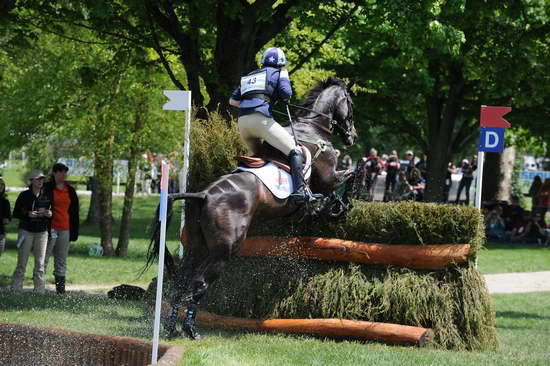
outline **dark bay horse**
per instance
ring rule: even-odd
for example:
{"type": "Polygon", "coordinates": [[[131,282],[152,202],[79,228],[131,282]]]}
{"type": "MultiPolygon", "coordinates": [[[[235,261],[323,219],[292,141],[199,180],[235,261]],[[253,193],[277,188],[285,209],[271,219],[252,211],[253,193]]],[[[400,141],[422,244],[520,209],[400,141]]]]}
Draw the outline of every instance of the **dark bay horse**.
{"type": "MultiPolygon", "coordinates": [[[[195,318],[199,302],[211,283],[219,277],[230,258],[241,246],[251,225],[270,219],[288,216],[299,209],[290,199],[277,199],[254,174],[247,172],[235,172],[221,177],[201,192],[175,194],[169,195],[169,209],[172,202],[179,199],[187,199],[186,211],[188,238],[184,259],[173,275],[174,283],[170,312],[165,322],[165,327],[170,337],[176,336],[177,315],[180,306],[187,305],[187,314],[182,323],[183,331],[193,339],[199,338],[195,323],[195,318]]],[[[338,187],[346,182],[354,173],[350,170],[336,171],[337,157],[330,140],[334,132],[340,133],[346,145],[353,145],[356,135],[353,120],[352,101],[345,84],[340,79],[330,78],[311,89],[297,113],[298,118],[294,121],[294,130],[298,139],[311,153],[313,158],[310,186],[313,193],[329,195],[338,187]]],[[[148,253],[148,265],[158,256],[158,232],[160,224],[157,219],[155,231],[148,253]]],[[[274,149],[265,145],[264,155],[277,154],[274,149]]],[[[166,252],[167,262],[172,261],[171,254],[166,252]]]]}

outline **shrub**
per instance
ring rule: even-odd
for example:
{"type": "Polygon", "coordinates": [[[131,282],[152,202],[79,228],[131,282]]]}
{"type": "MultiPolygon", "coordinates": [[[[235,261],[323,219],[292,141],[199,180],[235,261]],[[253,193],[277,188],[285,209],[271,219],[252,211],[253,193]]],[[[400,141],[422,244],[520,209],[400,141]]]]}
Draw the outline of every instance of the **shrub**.
{"type": "Polygon", "coordinates": [[[246,149],[240,138],[236,123],[234,121],[225,119],[219,112],[211,112],[207,120],[201,119],[194,119],[192,124],[191,137],[190,162],[190,170],[188,178],[188,192],[195,192],[200,191],[219,177],[232,171],[236,166],[235,156],[241,155],[245,153],[246,149]]]}

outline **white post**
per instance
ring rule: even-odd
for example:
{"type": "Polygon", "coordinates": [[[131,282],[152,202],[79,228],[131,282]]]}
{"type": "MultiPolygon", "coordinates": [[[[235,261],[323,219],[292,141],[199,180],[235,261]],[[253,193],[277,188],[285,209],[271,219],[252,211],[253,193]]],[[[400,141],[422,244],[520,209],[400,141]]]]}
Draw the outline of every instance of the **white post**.
{"type": "MultiPolygon", "coordinates": [[[[179,90],[175,91],[166,90],[162,93],[170,99],[169,102],[163,105],[163,110],[181,110],[186,111],[185,117],[184,138],[184,157],[183,166],[179,176],[180,190],[179,188],[180,193],[185,193],[187,188],[187,179],[189,167],[190,136],[191,126],[191,91],[183,91],[179,90]]],[[[185,201],[182,201],[182,212],[181,217],[180,234],[185,224],[185,201]]],[[[179,250],[180,259],[183,255],[183,246],[180,245],[179,250]]]]}
{"type": "MultiPolygon", "coordinates": [[[[189,167],[190,143],[191,119],[191,93],[189,90],[189,97],[187,100],[187,104],[185,112],[185,116],[184,141],[183,168],[180,173],[180,193],[185,193],[187,189],[187,183],[189,167]]],[[[185,225],[185,200],[182,200],[182,209],[180,227],[180,235],[185,225]]],[[[180,260],[183,256],[183,246],[180,242],[179,250],[179,254],[180,260]]]]}
{"type": "Polygon", "coordinates": [[[120,188],[120,171],[117,170],[116,177],[116,192],[118,195],[120,188]]]}
{"type": "Polygon", "coordinates": [[[160,235],[159,258],[157,281],[155,310],[154,329],[152,353],[152,364],[156,364],[158,357],[158,351],[160,327],[161,303],[162,299],[163,278],[164,270],[165,246],[166,230],[166,224],[167,202],[168,190],[169,168],[168,164],[163,161],[161,171],[162,171],[161,180],[160,206],[159,211],[159,219],[161,223],[160,235]]]}
{"type": "Polygon", "coordinates": [[[477,174],[478,174],[476,182],[475,207],[479,210],[481,210],[481,206],[482,186],[483,175],[484,161],[484,156],[485,152],[483,151],[479,151],[478,154],[478,163],[477,174]]]}

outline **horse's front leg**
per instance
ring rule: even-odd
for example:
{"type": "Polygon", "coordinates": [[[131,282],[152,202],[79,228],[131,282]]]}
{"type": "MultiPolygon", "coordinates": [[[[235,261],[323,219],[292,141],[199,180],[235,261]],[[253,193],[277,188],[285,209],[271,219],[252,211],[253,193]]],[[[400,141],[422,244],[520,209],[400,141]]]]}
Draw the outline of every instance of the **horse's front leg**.
{"type": "Polygon", "coordinates": [[[168,334],[168,338],[173,338],[178,336],[179,334],[176,327],[178,318],[178,314],[183,302],[183,296],[189,287],[191,275],[191,266],[193,259],[189,250],[175,275],[173,283],[172,295],[169,312],[164,324],[165,329],[168,334]]]}

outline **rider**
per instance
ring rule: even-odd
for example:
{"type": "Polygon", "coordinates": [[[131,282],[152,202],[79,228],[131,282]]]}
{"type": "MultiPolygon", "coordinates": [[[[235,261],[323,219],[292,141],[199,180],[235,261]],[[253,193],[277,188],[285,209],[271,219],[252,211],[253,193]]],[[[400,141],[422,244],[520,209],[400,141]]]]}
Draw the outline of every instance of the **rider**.
{"type": "Polygon", "coordinates": [[[287,63],[284,53],[280,48],[269,48],[264,53],[261,61],[262,67],[240,78],[240,86],[233,91],[229,100],[229,104],[239,108],[240,112],[238,120],[239,131],[251,154],[257,153],[259,143],[263,140],[289,157],[294,190],[291,196],[295,203],[300,204],[306,200],[306,190],[303,172],[304,157],[300,149],[296,144],[294,138],[278,123],[273,119],[272,106],[278,100],[288,101],[292,95],[292,88],[290,83],[288,71],[282,67],[287,63]]]}

